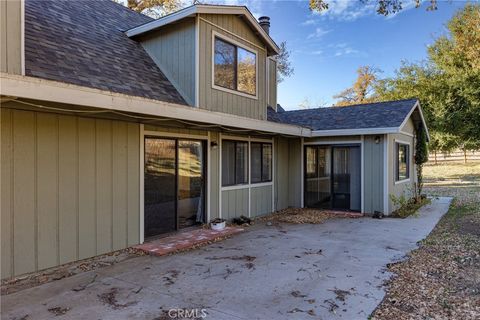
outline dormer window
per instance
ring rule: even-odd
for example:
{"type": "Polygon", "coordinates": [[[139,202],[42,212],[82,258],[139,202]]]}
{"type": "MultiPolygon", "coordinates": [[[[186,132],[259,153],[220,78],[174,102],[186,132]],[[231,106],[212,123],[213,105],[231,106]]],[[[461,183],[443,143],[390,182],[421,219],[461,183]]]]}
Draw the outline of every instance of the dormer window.
{"type": "Polygon", "coordinates": [[[257,89],[257,54],[252,50],[248,49],[233,41],[225,39],[214,33],[214,65],[213,78],[214,88],[252,97],[256,99],[257,89]]]}

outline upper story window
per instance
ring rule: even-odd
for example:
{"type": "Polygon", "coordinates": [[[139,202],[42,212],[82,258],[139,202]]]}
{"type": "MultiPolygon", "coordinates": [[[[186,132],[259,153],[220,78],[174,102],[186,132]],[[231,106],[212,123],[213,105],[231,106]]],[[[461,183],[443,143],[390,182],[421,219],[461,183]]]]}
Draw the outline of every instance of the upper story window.
{"type": "Polygon", "coordinates": [[[410,152],[409,147],[410,147],[408,144],[396,142],[395,147],[396,145],[396,165],[395,180],[396,182],[409,179],[409,171],[410,166],[409,153],[410,152]]]}
{"type": "Polygon", "coordinates": [[[216,36],[214,36],[214,85],[219,87],[253,96],[256,96],[257,83],[257,58],[255,53],[216,36]]]}

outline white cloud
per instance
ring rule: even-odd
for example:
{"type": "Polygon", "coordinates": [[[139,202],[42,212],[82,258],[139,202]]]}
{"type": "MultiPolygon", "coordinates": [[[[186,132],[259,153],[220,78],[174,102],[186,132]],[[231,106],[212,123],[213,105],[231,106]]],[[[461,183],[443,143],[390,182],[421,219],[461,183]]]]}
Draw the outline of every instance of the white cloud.
{"type": "Polygon", "coordinates": [[[300,24],[303,26],[317,25],[315,24],[317,24],[317,20],[313,19],[308,19],[306,20],[300,24]]]}
{"type": "Polygon", "coordinates": [[[308,35],[307,38],[308,39],[317,39],[322,38],[322,37],[332,31],[330,30],[326,30],[322,28],[318,27],[317,27],[314,32],[308,35]]]}
{"type": "Polygon", "coordinates": [[[359,1],[345,0],[333,0],[328,2],[329,4],[329,8],[317,14],[324,17],[332,19],[348,21],[352,21],[364,16],[376,13],[375,8],[375,3],[371,2],[363,3],[359,1]]]}
{"type": "Polygon", "coordinates": [[[358,55],[362,55],[362,53],[358,50],[354,49],[350,47],[346,47],[336,50],[335,54],[333,55],[336,57],[345,56],[358,55]]]}

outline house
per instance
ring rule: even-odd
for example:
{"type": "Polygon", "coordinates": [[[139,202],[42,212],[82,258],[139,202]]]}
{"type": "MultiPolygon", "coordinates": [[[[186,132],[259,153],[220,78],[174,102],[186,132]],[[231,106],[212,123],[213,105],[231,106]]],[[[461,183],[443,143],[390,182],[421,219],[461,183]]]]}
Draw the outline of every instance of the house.
{"type": "Polygon", "coordinates": [[[276,55],[279,49],[269,34],[270,21],[266,16],[257,21],[245,6],[195,5],[156,20],[134,12],[112,1],[1,1],[1,52],[1,278],[7,278],[122,249],[166,233],[205,223],[216,217],[229,219],[242,215],[254,217],[289,207],[318,207],[358,211],[368,214],[378,211],[388,214],[395,210],[388,194],[401,194],[413,188],[416,178],[413,157],[416,131],[427,129],[418,100],[405,100],[350,107],[287,111],[277,107],[276,55]]]}

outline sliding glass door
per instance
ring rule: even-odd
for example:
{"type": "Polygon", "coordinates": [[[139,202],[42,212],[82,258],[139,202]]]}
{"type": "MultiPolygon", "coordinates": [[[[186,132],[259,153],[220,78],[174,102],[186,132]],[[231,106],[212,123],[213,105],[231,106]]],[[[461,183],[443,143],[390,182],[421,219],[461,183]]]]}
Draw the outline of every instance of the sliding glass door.
{"type": "Polygon", "coordinates": [[[147,137],[145,141],[144,202],[144,232],[145,238],[152,237],[205,222],[205,147],[203,141],[170,139],[147,137]]]}
{"type": "Polygon", "coordinates": [[[145,138],[145,145],[144,199],[144,224],[145,228],[144,233],[145,238],[176,230],[176,218],[175,214],[176,204],[176,141],[172,140],[151,138],[145,138]]]}
{"type": "Polygon", "coordinates": [[[360,147],[333,147],[333,169],[332,190],[333,194],[332,199],[332,208],[356,211],[360,211],[361,194],[360,192],[361,184],[360,180],[361,176],[360,169],[361,162],[360,155],[360,147]]]}
{"type": "Polygon", "coordinates": [[[315,208],[330,208],[331,198],[331,151],[330,147],[311,146],[307,146],[305,152],[306,157],[305,170],[305,206],[315,208]]]}
{"type": "Polygon", "coordinates": [[[337,209],[357,211],[361,210],[361,171],[360,146],[319,146],[305,146],[305,172],[304,203],[306,207],[319,208],[337,209]]]}
{"type": "Polygon", "coordinates": [[[178,143],[178,207],[177,209],[179,228],[183,228],[204,222],[204,203],[203,201],[205,192],[204,169],[204,151],[203,142],[199,141],[194,141],[180,140],[178,143]]]}

